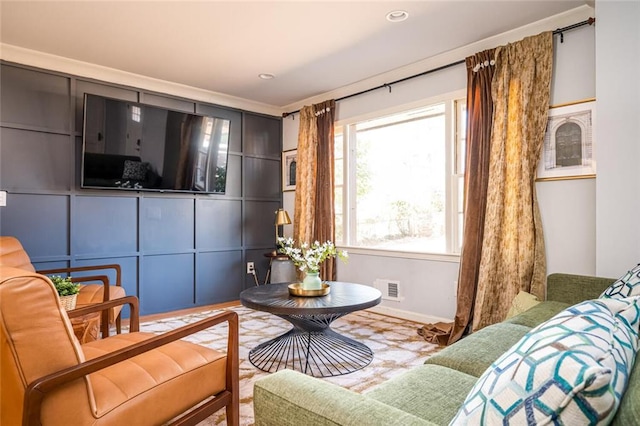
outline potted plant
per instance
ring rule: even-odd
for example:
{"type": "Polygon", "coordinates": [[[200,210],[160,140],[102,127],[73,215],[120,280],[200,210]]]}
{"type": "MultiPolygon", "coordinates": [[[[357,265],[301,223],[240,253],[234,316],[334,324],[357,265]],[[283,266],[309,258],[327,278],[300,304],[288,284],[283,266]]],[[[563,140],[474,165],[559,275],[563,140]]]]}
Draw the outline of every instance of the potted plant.
{"type": "Polygon", "coordinates": [[[56,289],[60,298],[60,302],[63,307],[67,310],[71,310],[75,308],[77,299],[77,295],[80,290],[80,284],[72,282],[71,277],[51,276],[50,278],[56,289]]]}
{"type": "Polygon", "coordinates": [[[302,243],[299,248],[295,246],[295,241],[291,238],[281,238],[277,240],[281,247],[278,251],[288,256],[293,262],[305,275],[302,286],[305,290],[316,290],[322,288],[322,282],[318,275],[320,266],[325,260],[337,257],[344,261],[348,258],[348,252],[337,250],[335,246],[330,240],[320,244],[317,240],[310,245],[307,243],[302,243]]]}

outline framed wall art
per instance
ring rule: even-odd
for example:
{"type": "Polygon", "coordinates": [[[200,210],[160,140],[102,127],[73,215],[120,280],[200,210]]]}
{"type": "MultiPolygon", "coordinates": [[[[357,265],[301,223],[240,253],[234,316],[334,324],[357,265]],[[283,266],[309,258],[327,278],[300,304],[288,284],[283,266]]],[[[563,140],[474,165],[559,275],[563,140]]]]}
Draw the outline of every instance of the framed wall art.
{"type": "Polygon", "coordinates": [[[294,191],[296,188],[296,179],[297,157],[297,149],[292,150],[284,151],[282,153],[282,177],[283,191],[294,191]]]}
{"type": "Polygon", "coordinates": [[[568,179],[595,178],[596,169],[594,131],[595,99],[590,99],[567,104],[559,105],[550,107],[547,127],[542,152],[537,171],[537,181],[568,179]]]}

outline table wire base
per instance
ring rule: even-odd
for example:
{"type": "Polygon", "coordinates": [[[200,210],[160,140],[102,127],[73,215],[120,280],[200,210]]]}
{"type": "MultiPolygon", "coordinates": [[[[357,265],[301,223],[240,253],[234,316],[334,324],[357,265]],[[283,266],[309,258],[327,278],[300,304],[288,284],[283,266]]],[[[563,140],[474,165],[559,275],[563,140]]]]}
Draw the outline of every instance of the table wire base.
{"type": "Polygon", "coordinates": [[[316,377],[331,377],[350,373],[358,370],[370,364],[373,358],[373,353],[366,345],[342,335],[329,328],[330,323],[344,314],[329,314],[325,315],[293,316],[278,315],[292,323],[294,327],[288,332],[269,341],[263,343],[252,349],[249,353],[249,360],[256,367],[264,371],[273,372],[283,369],[292,369],[316,377]]]}

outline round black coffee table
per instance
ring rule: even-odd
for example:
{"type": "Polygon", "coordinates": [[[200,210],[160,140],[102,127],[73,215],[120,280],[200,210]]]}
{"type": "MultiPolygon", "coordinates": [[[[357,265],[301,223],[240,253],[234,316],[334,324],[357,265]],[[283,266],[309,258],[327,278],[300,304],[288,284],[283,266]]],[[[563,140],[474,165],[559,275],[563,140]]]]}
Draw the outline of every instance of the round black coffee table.
{"type": "Polygon", "coordinates": [[[268,312],[286,320],[294,326],[291,330],[250,350],[249,359],[252,364],[263,371],[273,372],[286,368],[296,370],[317,377],[327,377],[347,374],[367,366],[373,358],[373,352],[364,344],[342,335],[331,329],[330,324],[335,320],[349,313],[371,307],[381,303],[381,292],[371,287],[359,284],[339,282],[327,282],[331,286],[329,295],[317,297],[294,297],[289,294],[288,283],[263,285],[250,288],[240,293],[240,300],[243,305],[252,309],[268,312]]]}

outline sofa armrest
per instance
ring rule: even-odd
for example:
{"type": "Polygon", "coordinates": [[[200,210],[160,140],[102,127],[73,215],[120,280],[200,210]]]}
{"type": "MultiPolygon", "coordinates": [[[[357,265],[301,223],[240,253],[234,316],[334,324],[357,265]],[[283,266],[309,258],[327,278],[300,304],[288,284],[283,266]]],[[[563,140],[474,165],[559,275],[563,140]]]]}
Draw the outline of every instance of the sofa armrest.
{"type": "Polygon", "coordinates": [[[430,426],[435,424],[363,395],[292,370],[283,370],[258,380],[254,383],[254,413],[256,426],[343,425],[359,426],[380,425],[421,425],[430,426]]]}
{"type": "Polygon", "coordinates": [[[609,278],[561,273],[553,273],[548,276],[547,281],[547,300],[557,301],[567,303],[572,305],[584,301],[598,298],[603,291],[617,279],[609,278]]]}

